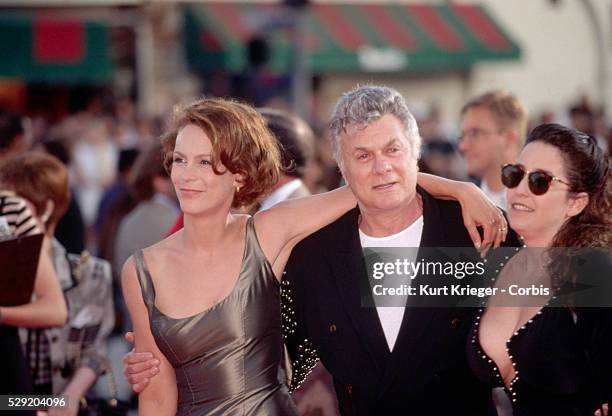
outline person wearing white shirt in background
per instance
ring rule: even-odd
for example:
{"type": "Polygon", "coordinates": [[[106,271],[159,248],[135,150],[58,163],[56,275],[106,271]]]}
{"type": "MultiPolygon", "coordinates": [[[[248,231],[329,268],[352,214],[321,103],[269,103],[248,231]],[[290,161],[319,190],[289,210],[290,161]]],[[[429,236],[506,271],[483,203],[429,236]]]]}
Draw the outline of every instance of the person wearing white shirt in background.
{"type": "MultiPolygon", "coordinates": [[[[480,187],[484,194],[490,198],[492,202],[503,209],[507,209],[506,190],[501,181],[500,169],[505,164],[514,162],[525,141],[527,130],[527,112],[523,104],[514,96],[504,90],[493,90],[482,94],[471,99],[464,105],[461,111],[461,133],[459,139],[459,149],[465,158],[468,174],[480,180],[480,187]]],[[[499,416],[509,416],[511,412],[511,407],[502,390],[495,389],[493,395],[499,416]]]]}
{"type": "Polygon", "coordinates": [[[468,174],[479,179],[481,190],[499,207],[506,209],[506,200],[505,189],[501,181],[500,169],[504,164],[511,163],[515,160],[524,143],[527,129],[527,112],[523,104],[514,96],[503,90],[495,90],[484,93],[469,100],[463,107],[461,111],[461,131],[459,139],[459,149],[465,158],[468,174]]]}
{"type": "Polygon", "coordinates": [[[284,169],[277,183],[259,206],[258,210],[265,210],[282,201],[311,195],[310,191],[302,181],[304,171],[313,158],[314,152],[314,133],[308,124],[301,119],[286,112],[262,107],[259,111],[266,120],[267,126],[281,144],[281,156],[284,169]]]}

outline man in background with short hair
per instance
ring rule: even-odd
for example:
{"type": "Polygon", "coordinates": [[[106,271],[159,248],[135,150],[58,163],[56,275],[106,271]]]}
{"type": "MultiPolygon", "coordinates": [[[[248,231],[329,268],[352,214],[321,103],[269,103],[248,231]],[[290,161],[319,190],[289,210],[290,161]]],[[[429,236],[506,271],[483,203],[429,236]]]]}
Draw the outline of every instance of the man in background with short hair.
{"type": "Polygon", "coordinates": [[[265,210],[282,201],[311,195],[310,191],[301,180],[307,165],[312,159],[314,154],[314,133],[305,121],[284,111],[267,108],[258,109],[266,120],[267,126],[277,139],[281,146],[281,156],[283,168],[278,182],[262,202],[257,210],[265,210]]]}
{"type": "Polygon", "coordinates": [[[527,112],[522,103],[514,96],[503,90],[495,90],[484,93],[469,100],[463,107],[461,111],[461,132],[459,142],[459,148],[465,159],[469,176],[480,179],[480,188],[499,207],[506,209],[506,200],[505,189],[501,181],[501,167],[505,164],[514,162],[524,143],[527,127],[527,112]]]}

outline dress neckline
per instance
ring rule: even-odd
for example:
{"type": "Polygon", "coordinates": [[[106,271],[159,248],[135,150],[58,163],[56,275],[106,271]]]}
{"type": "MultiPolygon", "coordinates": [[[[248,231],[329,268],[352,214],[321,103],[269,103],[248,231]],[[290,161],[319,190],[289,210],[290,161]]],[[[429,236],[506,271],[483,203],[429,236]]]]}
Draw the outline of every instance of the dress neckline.
{"type": "Polygon", "coordinates": [[[248,250],[249,227],[253,217],[250,216],[246,221],[243,253],[241,262],[241,266],[237,277],[231,290],[223,299],[199,312],[185,317],[174,317],[165,313],[158,308],[155,303],[156,293],[153,281],[144,256],[144,251],[141,250],[142,254],[143,271],[147,276],[151,284],[151,288],[153,293],[152,308],[160,315],[170,320],[177,321],[195,319],[211,312],[227,302],[236,292],[245,270],[245,262],[248,250]]]}
{"type": "Polygon", "coordinates": [[[499,386],[503,387],[508,393],[513,402],[516,401],[516,392],[512,390],[514,385],[519,379],[519,371],[516,367],[516,363],[511,348],[511,343],[520,335],[525,332],[532,323],[540,316],[550,303],[550,298],[549,301],[521,326],[515,330],[505,342],[505,350],[514,372],[514,376],[510,381],[509,385],[506,385],[503,375],[497,362],[483,349],[480,338],[480,324],[482,316],[486,312],[486,308],[480,308],[476,318],[473,340],[476,344],[478,354],[482,356],[482,359],[487,361],[491,366],[495,375],[499,382],[499,386]]]}

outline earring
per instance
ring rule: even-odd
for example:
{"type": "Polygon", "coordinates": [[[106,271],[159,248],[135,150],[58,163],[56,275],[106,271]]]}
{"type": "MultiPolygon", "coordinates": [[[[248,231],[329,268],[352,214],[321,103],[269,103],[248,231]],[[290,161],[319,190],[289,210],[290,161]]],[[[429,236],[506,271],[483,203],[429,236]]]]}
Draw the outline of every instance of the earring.
{"type": "Polygon", "coordinates": [[[240,186],[236,186],[236,192],[237,194],[240,190],[240,186]]]}

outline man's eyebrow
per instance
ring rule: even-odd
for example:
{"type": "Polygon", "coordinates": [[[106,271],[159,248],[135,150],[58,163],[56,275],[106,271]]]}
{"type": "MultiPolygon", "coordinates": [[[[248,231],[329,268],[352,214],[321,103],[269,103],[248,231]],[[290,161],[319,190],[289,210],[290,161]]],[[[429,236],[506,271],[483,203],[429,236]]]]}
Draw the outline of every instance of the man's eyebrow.
{"type": "MultiPolygon", "coordinates": [[[[397,138],[392,138],[386,143],[385,143],[383,147],[386,148],[397,143],[401,143],[401,141],[397,138]]],[[[358,151],[371,151],[371,149],[366,147],[360,146],[353,148],[353,152],[358,151]]]]}
{"type": "Polygon", "coordinates": [[[385,145],[385,147],[388,147],[395,144],[401,144],[401,140],[397,138],[392,138],[392,139],[388,141],[385,145]]]}

